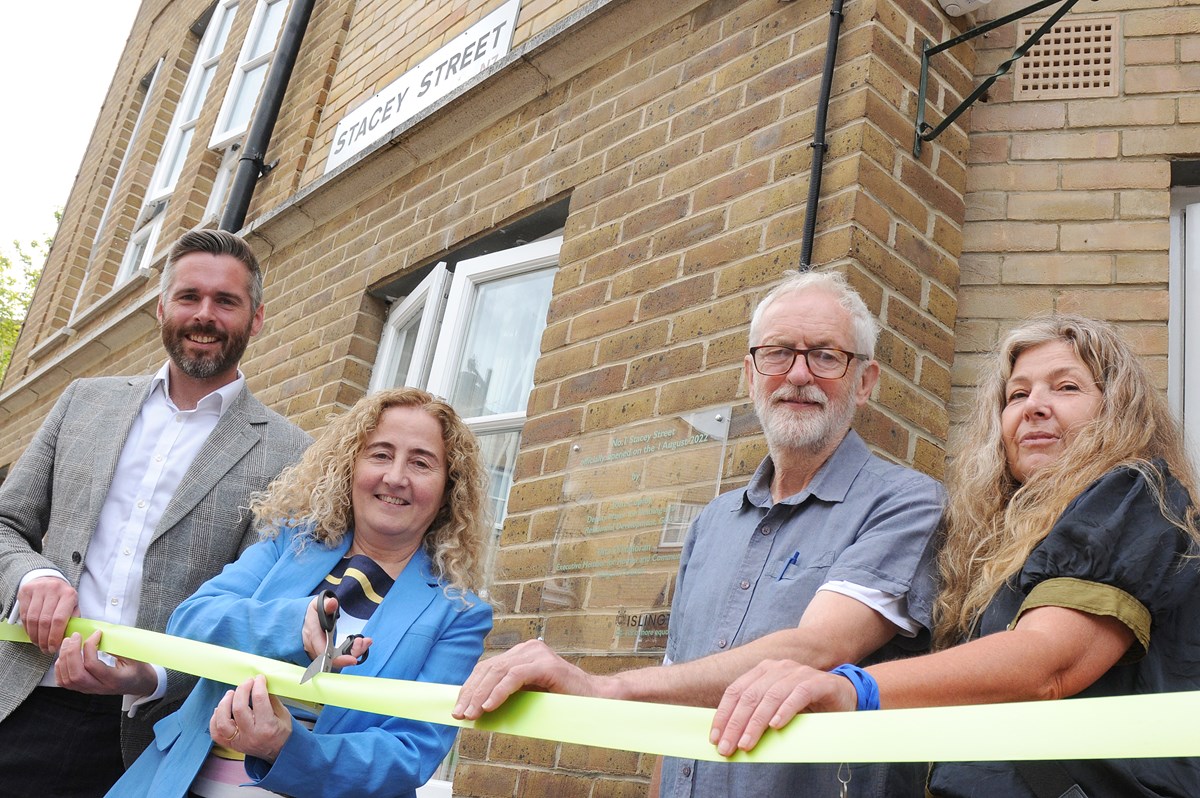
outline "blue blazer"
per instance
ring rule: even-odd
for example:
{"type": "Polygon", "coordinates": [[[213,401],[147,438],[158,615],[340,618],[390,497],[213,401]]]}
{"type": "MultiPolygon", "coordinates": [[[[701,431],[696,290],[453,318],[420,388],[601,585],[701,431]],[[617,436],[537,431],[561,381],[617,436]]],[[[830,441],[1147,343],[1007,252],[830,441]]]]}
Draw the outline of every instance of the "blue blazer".
{"type": "MultiPolygon", "coordinates": [[[[324,708],[311,732],[297,722],[274,764],[247,758],[248,782],[293,797],[415,796],[415,789],[427,781],[452,745],[457,730],[453,727],[354,711],[330,705],[324,708]]],[[[291,530],[252,546],[175,610],[166,632],[302,665],[310,661],[302,646],[300,632],[313,590],[349,550],[350,533],[333,549],[308,540],[302,549],[291,530]]],[[[469,593],[470,608],[446,596],[432,573],[425,550],[418,549],[363,630],[373,641],[367,661],[343,672],[361,675],[461,685],[482,653],[483,641],[492,626],[492,608],[469,593]]],[[[155,741],[111,789],[107,796],[182,798],[212,747],[209,726],[212,711],[229,687],[203,678],[180,709],[154,725],[155,741]]]]}

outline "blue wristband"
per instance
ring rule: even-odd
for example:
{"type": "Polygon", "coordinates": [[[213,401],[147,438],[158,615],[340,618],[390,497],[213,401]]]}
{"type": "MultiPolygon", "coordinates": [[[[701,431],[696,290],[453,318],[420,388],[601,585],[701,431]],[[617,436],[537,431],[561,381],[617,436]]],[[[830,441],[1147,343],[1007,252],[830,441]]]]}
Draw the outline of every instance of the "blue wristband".
{"type": "Polygon", "coordinates": [[[880,703],[878,685],[876,681],[867,671],[853,664],[844,664],[830,670],[830,673],[839,675],[848,679],[854,687],[857,695],[856,711],[880,709],[880,703]]]}

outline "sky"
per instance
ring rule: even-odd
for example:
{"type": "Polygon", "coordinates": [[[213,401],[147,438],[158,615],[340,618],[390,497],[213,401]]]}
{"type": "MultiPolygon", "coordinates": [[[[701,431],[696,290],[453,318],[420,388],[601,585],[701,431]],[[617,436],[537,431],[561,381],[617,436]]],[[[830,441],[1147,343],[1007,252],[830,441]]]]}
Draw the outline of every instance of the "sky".
{"type": "Polygon", "coordinates": [[[31,2],[9,2],[0,2],[0,105],[5,115],[0,127],[0,254],[15,255],[11,242],[45,238],[55,230],[54,210],[64,207],[141,0],[35,0],[31,2]]]}

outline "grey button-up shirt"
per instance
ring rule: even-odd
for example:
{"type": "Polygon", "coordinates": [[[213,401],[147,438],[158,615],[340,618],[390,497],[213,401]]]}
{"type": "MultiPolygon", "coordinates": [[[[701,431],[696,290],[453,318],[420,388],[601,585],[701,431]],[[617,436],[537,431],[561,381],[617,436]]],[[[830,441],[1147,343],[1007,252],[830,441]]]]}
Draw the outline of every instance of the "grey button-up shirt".
{"type": "MultiPolygon", "coordinates": [[[[775,467],[769,457],[761,464],[748,486],[722,495],[708,505],[690,529],[682,554],[669,628],[667,656],[671,662],[689,661],[739,645],[796,624],[818,589],[827,582],[841,580],[903,596],[926,567],[921,562],[941,516],[944,492],[938,482],[918,472],[887,462],[871,454],[860,437],[852,430],[804,490],[775,504],[769,491],[775,467]]],[[[787,765],[725,764],[669,759],[664,761],[661,795],[665,798],[725,798],[733,796],[825,797],[838,795],[837,765],[787,765]]],[[[923,796],[923,766],[854,766],[849,794],[865,796],[923,796]]],[[[894,657],[928,643],[923,632],[916,641],[897,638],[869,661],[894,657]]],[[[927,629],[931,620],[920,611],[914,619],[927,629]]],[[[853,740],[847,740],[848,756],[853,750],[853,740]]]]}

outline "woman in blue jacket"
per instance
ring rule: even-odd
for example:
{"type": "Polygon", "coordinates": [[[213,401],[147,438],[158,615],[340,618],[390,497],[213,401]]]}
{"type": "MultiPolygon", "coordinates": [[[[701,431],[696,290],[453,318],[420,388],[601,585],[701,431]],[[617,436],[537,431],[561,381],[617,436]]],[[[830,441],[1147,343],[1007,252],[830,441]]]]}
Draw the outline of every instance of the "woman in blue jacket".
{"type": "MultiPolygon", "coordinates": [[[[325,599],[327,610],[339,609],[338,640],[353,632],[365,635],[334,664],[356,675],[461,684],[482,652],[483,640],[491,627],[491,609],[478,598],[486,524],[486,480],[476,440],[451,407],[421,390],[401,389],[371,394],[329,425],[300,460],[251,505],[265,537],[176,609],[167,632],[306,666],[326,649],[318,618],[317,597],[328,588],[338,599],[325,599]]],[[[287,707],[268,693],[262,676],[234,688],[202,679],[179,711],[155,725],[155,741],[111,790],[108,796],[248,796],[280,793],[292,796],[410,796],[429,778],[454,742],[455,728],[335,707],[287,707]]]]}

